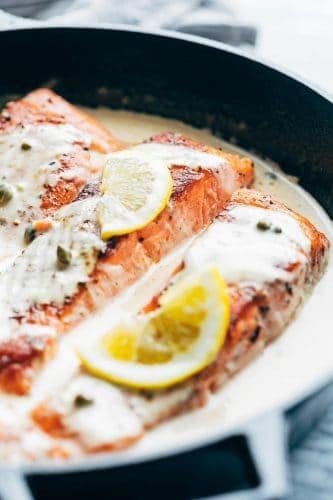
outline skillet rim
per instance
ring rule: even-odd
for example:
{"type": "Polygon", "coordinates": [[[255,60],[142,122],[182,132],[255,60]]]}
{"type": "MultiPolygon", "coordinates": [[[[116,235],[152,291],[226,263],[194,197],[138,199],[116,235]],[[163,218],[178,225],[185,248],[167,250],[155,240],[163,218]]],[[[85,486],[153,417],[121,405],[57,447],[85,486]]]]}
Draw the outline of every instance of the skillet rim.
{"type": "MultiPolygon", "coordinates": [[[[67,462],[46,461],[34,464],[15,464],[5,467],[0,461],[0,473],[8,472],[26,475],[66,474],[120,467],[153,461],[159,459],[169,457],[207,446],[219,441],[238,434],[246,434],[246,430],[258,420],[273,413],[281,414],[291,409],[326,386],[333,379],[333,366],[331,372],[323,374],[314,382],[308,385],[296,395],[283,403],[272,406],[269,411],[261,413],[237,426],[229,428],[225,431],[217,430],[207,438],[201,437],[193,443],[180,444],[167,451],[153,451],[141,456],[126,456],[127,449],[123,452],[112,451],[97,455],[86,456],[81,459],[67,462]]],[[[265,58],[228,45],[224,43],[208,39],[200,36],[168,30],[156,29],[148,29],[125,24],[105,23],[86,23],[81,25],[69,24],[46,23],[29,25],[29,20],[26,26],[13,26],[0,30],[0,40],[2,32],[55,31],[59,30],[72,31],[115,31],[125,33],[135,33],[150,36],[183,41],[208,47],[229,53],[271,70],[298,83],[313,92],[317,97],[326,101],[328,105],[333,105],[333,94],[289,69],[274,63],[265,58]]],[[[333,242],[333,226],[329,236],[333,242]]],[[[327,222],[331,221],[325,210],[321,209],[327,215],[327,222]]]]}
{"type": "Polygon", "coordinates": [[[44,23],[44,24],[29,25],[23,26],[13,26],[0,30],[0,38],[2,32],[15,32],[34,31],[71,30],[78,31],[82,30],[95,31],[114,31],[134,33],[140,33],[144,35],[151,35],[163,38],[169,38],[202,45],[224,51],[248,60],[273,70],[284,76],[301,84],[309,89],[320,97],[333,104],[333,93],[326,90],[319,85],[291,70],[264,57],[249,53],[246,51],[222,42],[216,41],[196,35],[188,34],[171,30],[157,29],[147,29],[126,24],[108,23],[86,23],[81,25],[71,24],[44,23]]]}

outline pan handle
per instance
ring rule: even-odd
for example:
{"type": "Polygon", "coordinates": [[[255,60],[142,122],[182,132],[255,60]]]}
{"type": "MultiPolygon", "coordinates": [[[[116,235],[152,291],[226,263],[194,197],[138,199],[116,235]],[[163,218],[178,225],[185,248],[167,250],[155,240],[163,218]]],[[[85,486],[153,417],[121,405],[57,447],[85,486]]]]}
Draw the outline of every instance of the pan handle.
{"type": "Polygon", "coordinates": [[[220,496],[221,500],[256,500],[279,499],[284,498],[290,491],[289,477],[287,463],[287,445],[288,427],[286,419],[283,413],[273,412],[275,413],[265,414],[259,419],[255,419],[251,424],[246,426],[243,431],[248,443],[249,450],[259,478],[260,483],[258,487],[250,490],[240,491],[220,496]]]}
{"type": "Polygon", "coordinates": [[[0,470],[0,500],[33,500],[33,496],[22,472],[18,470],[10,470],[0,470]]]}
{"type": "MultiPolygon", "coordinates": [[[[284,498],[289,491],[289,486],[287,466],[287,425],[286,420],[283,414],[275,412],[267,414],[245,426],[241,431],[246,438],[251,457],[258,475],[259,481],[258,487],[243,491],[237,491],[232,493],[221,495],[218,498],[225,500],[263,500],[284,498]]],[[[10,469],[12,470],[0,470],[0,500],[33,500],[33,496],[26,481],[22,471],[10,469]]]]}

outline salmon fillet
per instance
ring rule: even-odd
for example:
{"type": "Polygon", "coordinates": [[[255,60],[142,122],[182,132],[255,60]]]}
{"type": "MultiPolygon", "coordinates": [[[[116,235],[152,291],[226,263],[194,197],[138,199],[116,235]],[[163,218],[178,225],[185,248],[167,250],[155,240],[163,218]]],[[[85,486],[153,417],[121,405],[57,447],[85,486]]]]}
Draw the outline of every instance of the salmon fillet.
{"type": "Polygon", "coordinates": [[[34,420],[43,430],[54,437],[68,439],[81,447],[83,453],[117,449],[129,445],[140,438],[146,430],[173,416],[204,405],[208,401],[210,394],[218,389],[232,376],[257,355],[280,334],[292,319],[308,293],[319,279],[327,263],[329,243],[325,235],[319,231],[306,219],[270,196],[254,191],[243,189],[235,193],[216,221],[200,236],[196,239],[185,256],[179,275],[198,263],[194,259],[196,254],[204,267],[202,249],[216,238],[221,237],[221,250],[223,257],[219,264],[228,284],[228,291],[231,301],[231,319],[225,342],[214,362],[200,373],[182,384],[168,390],[132,392],[93,378],[79,371],[73,374],[62,391],[37,406],[33,413],[34,420]],[[99,411],[108,415],[108,433],[94,432],[97,426],[99,411]],[[233,263],[227,259],[235,252],[237,262],[240,250],[247,258],[237,266],[244,269],[232,270],[233,263]],[[85,407],[72,406],[78,395],[92,404],[85,407]],[[118,404],[118,414],[111,403],[115,397],[115,390],[121,400],[118,404]],[[252,276],[255,255],[260,261],[260,269],[252,276]],[[129,424],[120,429],[119,418],[123,418],[129,424]],[[208,232],[211,239],[204,240],[208,232]],[[109,409],[105,411],[105,399],[109,409]],[[285,254],[278,255],[281,248],[285,254]],[[256,246],[252,245],[251,234],[256,246]]]}
{"type": "Polygon", "coordinates": [[[57,336],[67,331],[80,321],[104,305],[145,273],[150,267],[182,242],[201,231],[213,221],[237,188],[249,185],[253,178],[253,165],[251,159],[238,157],[202,145],[178,135],[164,134],[156,137],[145,144],[136,146],[140,151],[157,157],[161,154],[166,155],[173,179],[173,193],[168,205],[155,220],[142,229],[125,236],[113,238],[106,244],[100,240],[95,211],[99,196],[99,185],[96,181],[85,187],[76,201],[61,210],[55,215],[58,225],[56,229],[40,236],[32,243],[2,279],[2,284],[5,288],[4,299],[8,305],[7,319],[12,333],[0,341],[0,386],[2,390],[19,394],[27,394],[38,369],[52,354],[57,344],[57,336]],[[73,269],[79,275],[67,273],[67,285],[63,279],[64,271],[52,267],[59,242],[64,242],[79,256],[73,269]],[[52,289],[58,290],[62,297],[52,295],[52,289]],[[29,306],[22,307],[15,302],[20,301],[29,306]],[[41,293],[41,289],[49,299],[45,300],[41,293]]]}
{"type": "Polygon", "coordinates": [[[2,113],[1,124],[1,131],[7,131],[18,125],[25,124],[51,123],[58,124],[70,124],[91,135],[92,139],[91,149],[104,153],[117,149],[120,142],[114,138],[111,132],[91,116],[75,107],[51,90],[46,88],[41,88],[31,92],[21,99],[16,101],[8,102],[2,113]]]}
{"type": "Polygon", "coordinates": [[[229,293],[231,300],[231,321],[226,341],[215,362],[194,379],[195,394],[191,402],[191,406],[201,404],[207,400],[209,393],[218,389],[227,379],[233,375],[264,349],[266,345],[278,337],[294,317],[298,309],[302,304],[306,296],[312,289],[323,273],[327,265],[329,242],[326,236],[315,228],[313,224],[303,216],[291,210],[287,206],[270,196],[254,191],[244,190],[235,193],[232,198],[227,210],[221,215],[221,221],[227,220],[234,208],[249,206],[265,210],[269,213],[275,211],[293,218],[309,242],[309,250],[305,254],[304,249],[300,249],[300,254],[304,253],[304,260],[291,261],[286,268],[286,279],[274,279],[260,284],[238,283],[229,283],[229,293]]]}
{"type": "MultiPolygon", "coordinates": [[[[114,138],[112,134],[93,118],[73,106],[49,89],[38,89],[19,100],[8,103],[2,112],[0,118],[0,134],[6,137],[19,132],[20,134],[14,141],[18,141],[24,132],[34,140],[38,137],[38,131],[43,134],[40,138],[41,143],[47,136],[47,131],[56,128],[59,132],[63,129],[72,135],[72,144],[67,145],[66,151],[56,150],[58,163],[53,173],[54,181],[51,186],[41,181],[40,201],[31,216],[36,216],[40,208],[41,214],[48,215],[64,205],[74,200],[80,190],[89,179],[100,171],[101,165],[92,154],[97,153],[107,153],[123,147],[122,143],[114,138]]],[[[31,168],[31,155],[34,151],[34,145],[24,142],[21,149],[25,148],[21,154],[26,157],[26,172],[31,168]]],[[[26,174],[19,169],[17,182],[21,181],[26,174]]],[[[19,207],[21,213],[28,208],[23,205],[19,207]]],[[[45,147],[46,151],[48,147],[47,141],[45,147]]],[[[49,161],[57,159],[50,157],[49,161]]]]}

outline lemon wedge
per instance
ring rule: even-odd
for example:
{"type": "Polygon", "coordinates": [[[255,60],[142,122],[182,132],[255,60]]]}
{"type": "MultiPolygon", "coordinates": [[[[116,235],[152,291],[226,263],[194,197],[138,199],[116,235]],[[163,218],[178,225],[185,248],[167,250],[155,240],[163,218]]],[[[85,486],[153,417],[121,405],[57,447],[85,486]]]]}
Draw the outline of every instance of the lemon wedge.
{"type": "Polygon", "coordinates": [[[148,159],[139,154],[135,155],[125,150],[111,155],[104,168],[102,179],[102,196],[97,209],[102,239],[106,240],[116,235],[127,234],[143,227],[156,218],[169,202],[173,186],[171,174],[166,164],[155,159],[148,159]]]}
{"type": "Polygon", "coordinates": [[[185,276],[169,288],[160,298],[158,308],[150,313],[137,316],[119,324],[101,338],[81,348],[79,355],[85,369],[94,375],[119,384],[138,389],[159,389],[169,387],[184,380],[203,369],[215,359],[224,342],[230,319],[230,310],[229,299],[224,281],[215,267],[196,274],[185,276]]]}

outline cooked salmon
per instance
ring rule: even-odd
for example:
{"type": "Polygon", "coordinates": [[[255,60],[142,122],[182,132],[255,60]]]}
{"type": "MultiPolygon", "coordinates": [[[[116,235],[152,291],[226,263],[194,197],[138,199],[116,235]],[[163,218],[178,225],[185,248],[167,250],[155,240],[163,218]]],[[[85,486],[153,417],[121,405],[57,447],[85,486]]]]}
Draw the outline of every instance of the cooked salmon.
{"type": "Polygon", "coordinates": [[[74,106],[61,97],[56,94],[51,90],[46,88],[41,88],[30,93],[20,101],[21,106],[32,109],[36,108],[41,115],[45,114],[45,120],[57,123],[67,123],[72,125],[90,135],[92,139],[91,146],[91,150],[105,153],[119,149],[119,147],[123,147],[123,143],[115,138],[112,133],[93,117],[74,106]]]}
{"type": "Polygon", "coordinates": [[[84,184],[101,170],[101,163],[98,159],[98,154],[113,151],[123,147],[122,143],[114,138],[112,134],[93,118],[73,106],[49,89],[38,89],[19,100],[8,103],[2,112],[0,118],[2,169],[2,179],[9,181],[13,189],[26,179],[30,186],[25,187],[28,194],[15,197],[11,204],[16,203],[16,210],[8,216],[12,219],[25,222],[53,212],[63,205],[73,201],[84,184]],[[35,191],[35,197],[30,192],[32,187],[35,191]]]}
{"type": "Polygon", "coordinates": [[[132,147],[154,159],[163,157],[171,170],[173,181],[173,193],[169,204],[156,219],[142,229],[121,237],[116,237],[105,243],[100,239],[95,210],[99,197],[99,184],[95,181],[86,185],[74,202],[61,209],[54,215],[55,227],[32,242],[0,281],[5,308],[3,324],[8,326],[0,343],[0,385],[2,390],[19,394],[27,394],[38,369],[51,355],[56,346],[59,333],[66,332],[83,319],[106,304],[145,273],[153,263],[157,263],[175,247],[190,237],[206,228],[220,212],[235,190],[249,185],[253,178],[253,165],[251,160],[210,148],[181,136],[172,134],[162,134],[143,144],[132,147]],[[57,266],[57,249],[59,245],[70,248],[75,260],[65,270],[57,266]]]}
{"type": "MultiPolygon", "coordinates": [[[[264,349],[266,345],[280,335],[291,320],[302,303],[306,294],[317,282],[324,270],[327,262],[329,243],[325,235],[319,231],[306,219],[270,196],[254,191],[244,189],[236,192],[219,216],[194,242],[185,256],[183,264],[177,271],[181,274],[196,267],[214,263],[219,266],[227,281],[232,313],[226,340],[214,362],[199,374],[191,378],[187,382],[168,390],[154,391],[130,392],[79,372],[75,373],[62,391],[38,406],[33,413],[33,417],[40,427],[52,436],[64,438],[81,446],[82,453],[116,449],[127,446],[142,436],[145,430],[172,416],[204,405],[211,394],[264,349]],[[103,422],[107,422],[107,433],[95,431],[99,421],[99,413],[103,422]],[[83,405],[75,405],[79,395],[83,405]],[[125,422],[122,428],[121,419],[125,422]]],[[[158,298],[154,299],[153,304],[158,304],[158,298]]]]}

